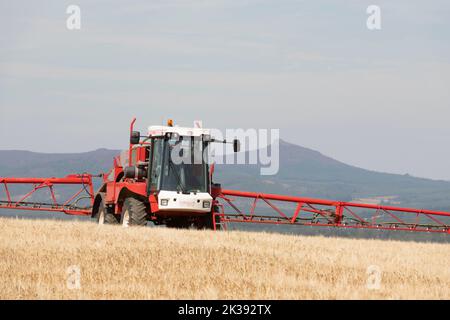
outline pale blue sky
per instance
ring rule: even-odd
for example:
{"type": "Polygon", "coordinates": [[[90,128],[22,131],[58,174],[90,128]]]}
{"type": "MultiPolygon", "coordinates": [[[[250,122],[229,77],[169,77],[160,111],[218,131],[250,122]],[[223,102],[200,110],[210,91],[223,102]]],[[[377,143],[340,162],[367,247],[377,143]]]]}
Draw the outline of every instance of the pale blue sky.
{"type": "Polygon", "coordinates": [[[377,0],[325,1],[252,0],[164,1],[0,1],[0,149],[21,149],[49,152],[81,152],[103,147],[125,148],[129,120],[136,114],[140,128],[172,118],[181,125],[190,125],[194,119],[202,119],[205,126],[221,128],[280,128],[282,139],[318,150],[341,161],[369,169],[435,178],[450,179],[450,14],[450,3],[446,1],[377,0]],[[366,7],[371,4],[380,5],[382,12],[382,31],[369,31],[366,27],[366,7]],[[81,7],[81,31],[66,30],[66,7],[75,3],[81,7]]]}

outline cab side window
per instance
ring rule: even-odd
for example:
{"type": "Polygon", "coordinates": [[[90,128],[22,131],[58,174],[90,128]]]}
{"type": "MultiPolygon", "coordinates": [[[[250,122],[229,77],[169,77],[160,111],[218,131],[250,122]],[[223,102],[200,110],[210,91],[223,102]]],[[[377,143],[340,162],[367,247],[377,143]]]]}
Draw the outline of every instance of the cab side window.
{"type": "Polygon", "coordinates": [[[162,170],[163,145],[163,139],[154,139],[152,143],[152,152],[150,153],[151,159],[151,166],[149,178],[150,178],[150,192],[154,192],[159,190],[161,178],[162,170]]]}

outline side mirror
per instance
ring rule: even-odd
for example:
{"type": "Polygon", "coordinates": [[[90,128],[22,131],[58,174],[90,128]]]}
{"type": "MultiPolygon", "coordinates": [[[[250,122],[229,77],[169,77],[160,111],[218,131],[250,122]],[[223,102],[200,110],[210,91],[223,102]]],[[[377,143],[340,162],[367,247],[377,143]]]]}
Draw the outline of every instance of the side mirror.
{"type": "Polygon", "coordinates": [[[236,139],[234,139],[233,142],[233,149],[235,153],[239,152],[240,150],[240,141],[236,139]]]}
{"type": "Polygon", "coordinates": [[[130,144],[133,145],[138,144],[140,141],[140,132],[138,131],[132,131],[130,138],[130,144]]]}

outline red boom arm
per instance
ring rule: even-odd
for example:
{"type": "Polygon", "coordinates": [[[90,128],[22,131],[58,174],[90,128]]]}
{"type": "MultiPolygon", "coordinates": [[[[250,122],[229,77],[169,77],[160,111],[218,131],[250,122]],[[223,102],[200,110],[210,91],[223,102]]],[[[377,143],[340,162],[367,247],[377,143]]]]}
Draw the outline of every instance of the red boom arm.
{"type": "Polygon", "coordinates": [[[433,232],[450,234],[450,212],[425,210],[368,204],[335,201],[318,199],[238,191],[234,190],[221,190],[217,203],[220,209],[215,215],[220,217],[222,222],[258,223],[296,225],[354,228],[433,232]],[[225,213],[225,208],[233,210],[225,213]],[[257,214],[257,209],[264,213],[257,214]]]}
{"type": "Polygon", "coordinates": [[[0,209],[32,210],[37,211],[61,212],[73,215],[90,215],[94,199],[94,194],[92,180],[92,176],[88,174],[83,174],[79,175],[69,175],[63,178],[0,178],[0,182],[4,187],[6,196],[6,200],[0,200],[0,209]],[[54,188],[55,185],[81,185],[80,189],[62,203],[58,203],[54,188]],[[33,186],[30,191],[16,200],[12,195],[9,186],[15,184],[29,184],[33,186]],[[48,203],[25,201],[30,199],[37,191],[43,189],[50,190],[51,202],[48,203]],[[82,198],[88,198],[91,207],[81,207],[76,204],[82,198]]]}

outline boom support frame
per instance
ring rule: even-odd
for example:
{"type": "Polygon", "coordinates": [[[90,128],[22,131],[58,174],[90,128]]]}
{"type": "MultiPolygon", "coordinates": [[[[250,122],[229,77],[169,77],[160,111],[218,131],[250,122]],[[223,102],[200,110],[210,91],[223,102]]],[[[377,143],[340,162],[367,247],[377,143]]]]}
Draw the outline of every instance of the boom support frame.
{"type": "MultiPolygon", "coordinates": [[[[288,225],[387,230],[419,232],[445,233],[450,235],[450,212],[427,210],[351,202],[347,202],[319,199],[221,189],[215,200],[215,208],[219,208],[218,212],[213,212],[214,224],[214,230],[219,218],[221,224],[234,223],[252,223],[282,225],[288,225]],[[285,209],[286,205],[295,209],[285,209]]],[[[0,183],[3,187],[6,195],[6,200],[0,200],[0,209],[7,209],[54,212],[59,212],[71,215],[91,216],[94,203],[93,176],[89,174],[73,174],[62,178],[0,178],[0,183]],[[54,189],[56,185],[77,185],[81,187],[63,202],[59,201],[54,189]],[[31,190],[22,196],[13,197],[9,187],[18,184],[31,185],[31,190]],[[42,189],[49,189],[50,202],[41,202],[29,201],[34,193],[42,189]],[[81,206],[77,203],[82,199],[87,199],[90,206],[81,206]]]]}
{"type": "Polygon", "coordinates": [[[92,175],[88,174],[72,174],[62,178],[57,178],[53,177],[49,178],[0,178],[0,183],[3,187],[6,195],[6,200],[0,200],[0,209],[11,209],[37,211],[60,212],[71,215],[90,215],[94,200],[94,193],[92,179],[92,175]],[[66,200],[61,203],[57,199],[57,195],[54,187],[57,185],[80,185],[80,189],[73,194],[66,200]],[[12,194],[9,187],[16,184],[27,185],[31,185],[31,190],[24,195],[20,196],[16,199],[12,194]],[[45,188],[49,191],[51,200],[50,202],[40,202],[30,201],[32,197],[37,191],[45,188]],[[91,207],[82,207],[77,204],[82,199],[88,199],[91,207]]]}
{"type": "Polygon", "coordinates": [[[216,205],[220,210],[214,213],[214,218],[220,217],[220,223],[250,223],[331,227],[363,229],[395,230],[400,231],[446,233],[450,235],[450,212],[436,211],[397,207],[337,201],[300,197],[285,196],[281,195],[247,192],[232,190],[222,190],[217,199],[216,205]],[[277,203],[289,204],[295,208],[293,211],[282,210],[277,203]],[[258,213],[256,208],[261,203],[270,212],[258,213]],[[244,200],[248,200],[245,209],[242,208],[244,200]]]}

